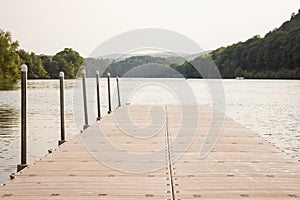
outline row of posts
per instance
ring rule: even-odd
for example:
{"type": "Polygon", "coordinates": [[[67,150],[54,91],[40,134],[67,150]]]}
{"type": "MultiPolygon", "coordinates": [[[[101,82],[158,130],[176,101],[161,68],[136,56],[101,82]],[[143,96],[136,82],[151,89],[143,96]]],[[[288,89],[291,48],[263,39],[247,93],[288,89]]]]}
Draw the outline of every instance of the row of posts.
{"type": "MultiPolygon", "coordinates": [[[[28,166],[27,163],[27,154],[26,156],[27,148],[27,67],[24,63],[21,67],[21,164],[17,164],[17,171],[21,170],[28,166]]],[[[59,145],[63,144],[66,141],[65,136],[65,115],[64,108],[65,110],[64,87],[64,72],[59,72],[60,94],[60,113],[61,137],[57,144],[59,145]]],[[[86,75],[86,71],[82,69],[82,80],[84,112],[84,119],[85,121],[83,126],[83,130],[89,127],[88,114],[87,94],[86,75]]],[[[99,71],[96,71],[96,84],[97,106],[97,116],[96,120],[99,121],[101,118],[101,112],[100,89],[100,84],[99,80],[100,78],[99,71]]],[[[108,114],[112,113],[111,98],[110,77],[110,73],[107,74],[108,102],[108,114]]],[[[116,77],[117,89],[118,103],[118,107],[121,106],[119,86],[119,79],[120,78],[116,77]]]]}

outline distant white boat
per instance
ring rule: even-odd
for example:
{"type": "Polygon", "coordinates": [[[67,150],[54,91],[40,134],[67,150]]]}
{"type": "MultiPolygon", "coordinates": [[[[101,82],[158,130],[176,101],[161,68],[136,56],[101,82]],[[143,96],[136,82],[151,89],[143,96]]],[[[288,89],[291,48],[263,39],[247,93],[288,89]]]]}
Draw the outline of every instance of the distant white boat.
{"type": "Polygon", "coordinates": [[[244,80],[244,77],[235,77],[236,80],[244,80]]]}

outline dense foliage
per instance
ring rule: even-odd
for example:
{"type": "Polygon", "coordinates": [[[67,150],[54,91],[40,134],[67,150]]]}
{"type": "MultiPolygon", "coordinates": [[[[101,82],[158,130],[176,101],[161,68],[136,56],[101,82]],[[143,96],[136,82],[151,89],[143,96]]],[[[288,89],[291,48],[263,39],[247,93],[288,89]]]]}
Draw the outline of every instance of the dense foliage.
{"type": "Polygon", "coordinates": [[[245,42],[240,42],[225,48],[223,47],[211,52],[211,56],[218,67],[223,77],[232,78],[230,77],[243,76],[249,78],[300,78],[300,13],[296,14],[292,14],[291,20],[283,23],[281,27],[269,32],[263,39],[259,36],[255,36],[245,42]]]}
{"type": "Polygon", "coordinates": [[[215,78],[217,73],[214,63],[216,64],[220,73],[223,78],[243,77],[248,78],[293,78],[300,79],[300,9],[298,14],[292,14],[291,19],[283,24],[280,28],[275,29],[267,34],[263,38],[257,35],[244,42],[239,42],[227,47],[222,47],[189,61],[185,61],[183,58],[177,57],[164,58],[148,56],[134,56],[120,60],[87,58],[83,59],[78,53],[70,48],[66,48],[62,51],[53,56],[43,55],[38,55],[18,49],[18,41],[12,41],[10,32],[0,30],[0,81],[16,81],[20,75],[20,66],[23,62],[28,65],[28,77],[32,79],[41,78],[57,78],[60,71],[64,71],[66,78],[75,78],[81,66],[86,69],[87,75],[91,77],[95,76],[96,69],[104,76],[109,72],[114,76],[122,76],[134,69],[141,76],[145,71],[144,77],[150,77],[154,76],[163,77],[174,77],[199,78],[203,77],[210,78],[215,78]],[[148,70],[137,67],[140,66],[146,66],[154,69],[148,70]],[[169,67],[173,70],[161,70],[161,66],[169,67]],[[200,69],[201,74],[193,67],[196,66],[200,69]]]}
{"type": "MultiPolygon", "coordinates": [[[[154,57],[146,55],[144,56],[135,56],[128,58],[124,59],[126,60],[116,61],[112,62],[105,70],[103,74],[105,75],[109,72],[111,75],[112,76],[122,76],[126,73],[131,72],[129,71],[139,66],[147,64],[154,63],[168,66],[168,63],[164,58],[154,57]]],[[[147,74],[145,74],[145,77],[147,77],[147,74]]]]}
{"type": "Polygon", "coordinates": [[[83,62],[83,58],[81,57],[79,53],[70,48],[65,48],[64,50],[59,52],[55,55],[53,57],[51,56],[46,56],[44,55],[40,56],[43,64],[44,65],[46,70],[52,79],[53,78],[58,78],[60,70],[64,72],[65,78],[69,79],[76,78],[78,72],[83,62]]]}
{"type": "Polygon", "coordinates": [[[12,37],[10,32],[7,32],[0,29],[0,80],[1,82],[8,81],[15,81],[19,78],[20,74],[20,68],[21,62],[20,58],[17,53],[18,45],[18,41],[12,41],[12,37]]]}
{"type": "Polygon", "coordinates": [[[41,58],[33,53],[29,53],[21,49],[17,52],[22,61],[22,62],[26,64],[28,68],[28,78],[31,79],[43,78],[43,79],[47,78],[51,78],[50,77],[48,73],[45,69],[42,62],[41,58]]]}
{"type": "Polygon", "coordinates": [[[0,83],[7,83],[14,82],[19,79],[20,75],[20,67],[24,62],[28,67],[28,79],[38,79],[57,78],[60,71],[64,71],[65,75],[65,78],[76,78],[77,73],[79,70],[84,59],[75,51],[70,48],[66,48],[62,51],[57,53],[55,56],[37,55],[31,51],[31,53],[21,49],[18,49],[18,41],[13,41],[12,38],[11,33],[0,29],[0,83]]]}
{"type": "MultiPolygon", "coordinates": [[[[140,56],[129,58],[125,60],[113,63],[108,67],[107,71],[109,71],[114,75],[122,76],[125,72],[130,70],[135,66],[150,62],[165,64],[169,62],[169,66],[177,71],[186,78],[215,78],[217,73],[215,66],[218,68],[220,75],[224,78],[244,77],[247,78],[278,78],[282,79],[286,78],[293,79],[300,79],[300,13],[296,14],[292,14],[291,19],[285,23],[279,28],[269,32],[262,39],[258,34],[244,42],[239,42],[230,46],[219,48],[205,55],[202,55],[192,60],[183,62],[177,59],[176,58],[172,64],[172,60],[168,59],[157,60],[157,57],[145,56],[140,56]],[[198,70],[194,67],[197,66],[198,70]]],[[[180,77],[175,75],[174,77],[180,77]]]]}

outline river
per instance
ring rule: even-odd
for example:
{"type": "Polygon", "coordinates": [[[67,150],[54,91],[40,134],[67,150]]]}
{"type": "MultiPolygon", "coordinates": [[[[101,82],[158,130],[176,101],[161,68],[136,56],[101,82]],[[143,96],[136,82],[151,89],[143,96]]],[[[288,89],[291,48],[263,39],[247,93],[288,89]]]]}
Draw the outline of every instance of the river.
{"type": "MultiPolygon", "coordinates": [[[[224,101],[226,114],[267,140],[273,143],[291,156],[300,159],[300,80],[220,80],[221,89],[225,96],[220,101],[224,101]]],[[[28,162],[32,163],[47,154],[47,150],[55,148],[60,136],[59,91],[59,85],[58,80],[28,80],[28,162]]],[[[216,91],[211,90],[206,80],[164,79],[120,79],[121,104],[178,104],[194,103],[202,105],[213,105],[212,97],[216,91]]],[[[0,184],[9,179],[9,174],[16,172],[16,165],[20,163],[20,88],[0,92],[0,184]]],[[[70,139],[82,129],[83,122],[81,84],[81,80],[65,80],[65,97],[66,139],[70,139]]],[[[94,79],[87,80],[89,90],[88,94],[89,114],[90,123],[94,123],[96,118],[95,109],[96,100],[94,79]]],[[[106,79],[101,79],[101,94],[102,116],[107,112],[107,90],[106,79]]],[[[115,80],[112,79],[113,103],[113,109],[117,107],[116,88],[115,80]]]]}

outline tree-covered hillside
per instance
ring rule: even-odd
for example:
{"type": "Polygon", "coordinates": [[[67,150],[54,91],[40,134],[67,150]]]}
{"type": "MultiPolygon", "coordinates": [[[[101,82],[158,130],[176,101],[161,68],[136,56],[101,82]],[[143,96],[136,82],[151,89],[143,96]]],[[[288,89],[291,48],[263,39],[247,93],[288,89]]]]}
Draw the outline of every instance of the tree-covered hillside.
{"type": "Polygon", "coordinates": [[[86,71],[87,78],[88,77],[95,77],[96,71],[99,71],[100,75],[105,76],[104,72],[107,67],[112,63],[112,61],[111,59],[103,58],[84,58],[82,66],[86,71]]]}
{"type": "MultiPolygon", "coordinates": [[[[257,35],[244,42],[240,42],[226,47],[222,47],[215,50],[206,55],[199,56],[195,59],[188,62],[171,64],[171,66],[183,74],[187,78],[201,78],[201,76],[198,72],[192,65],[202,65],[209,60],[208,57],[212,58],[219,70],[223,78],[245,77],[248,78],[267,78],[290,79],[300,79],[300,9],[297,15],[293,13],[290,20],[282,24],[282,26],[273,30],[266,34],[263,38],[257,35]]],[[[207,66],[207,77],[209,77],[210,62],[208,62],[207,66]]]]}
{"type": "MultiPolygon", "coordinates": [[[[170,60],[164,59],[162,61],[163,65],[169,63],[170,67],[176,70],[186,78],[200,78],[203,76],[207,78],[215,78],[214,66],[211,60],[213,60],[219,70],[222,77],[225,78],[243,77],[248,78],[267,78],[290,79],[300,79],[300,13],[296,14],[292,14],[291,18],[288,22],[283,23],[281,27],[275,29],[266,34],[264,38],[257,35],[244,42],[240,42],[226,47],[222,47],[210,52],[206,55],[202,55],[192,60],[183,62],[177,62],[178,59],[173,59],[174,63],[170,62],[170,60]],[[200,66],[203,74],[201,76],[194,66],[200,66]]],[[[153,59],[149,61],[158,62],[152,57],[138,57],[129,58],[124,61],[112,63],[106,71],[111,71],[113,75],[118,75],[120,76],[133,67],[148,62],[150,58],[153,59]],[[140,62],[132,63],[137,60],[140,62]]],[[[174,77],[179,77],[175,75],[174,77]]]]}
{"type": "MultiPolygon", "coordinates": [[[[163,58],[154,57],[146,55],[147,56],[135,56],[128,58],[124,59],[126,60],[116,61],[112,62],[106,69],[105,68],[104,75],[109,72],[111,75],[112,76],[122,76],[126,73],[138,66],[145,65],[145,64],[154,63],[164,65],[167,67],[168,67],[169,63],[163,58]]],[[[147,77],[147,74],[145,74],[145,77],[147,77]]]]}
{"type": "Polygon", "coordinates": [[[18,41],[13,41],[11,33],[0,29],[0,84],[5,84],[15,82],[20,78],[20,67],[24,62],[28,67],[28,79],[39,79],[58,78],[59,72],[62,71],[65,73],[65,78],[76,78],[76,75],[80,68],[83,61],[83,59],[79,54],[79,53],[70,48],[66,48],[62,51],[53,56],[41,55],[36,55],[35,53],[26,51],[21,49],[18,49],[19,45],[18,41]]]}
{"type": "Polygon", "coordinates": [[[141,56],[124,57],[123,60],[102,59],[88,58],[84,59],[74,50],[67,48],[53,56],[41,55],[37,55],[32,52],[28,52],[18,49],[18,41],[13,41],[10,32],[6,31],[0,30],[0,81],[16,81],[20,75],[20,65],[25,62],[28,66],[28,77],[33,79],[42,78],[58,78],[59,71],[65,71],[65,78],[75,78],[81,67],[85,68],[88,76],[94,77],[96,69],[104,76],[109,72],[114,76],[121,76],[135,69],[139,66],[144,66],[138,69],[138,76],[143,77],[141,73],[145,71],[144,77],[153,77],[157,75],[159,77],[174,77],[199,78],[203,77],[210,78],[215,78],[216,72],[212,59],[220,71],[222,78],[232,78],[240,76],[247,78],[261,78],[300,79],[300,11],[296,14],[292,14],[291,19],[283,23],[282,26],[271,31],[263,37],[256,35],[244,42],[240,42],[226,47],[222,47],[193,59],[188,61],[180,57],[161,57],[145,55],[141,56]],[[202,76],[194,67],[195,65],[201,68],[202,76]],[[160,66],[170,67],[174,70],[166,70],[160,66]],[[151,68],[149,71],[145,66],[151,68]],[[157,65],[149,64],[156,63],[157,65]]]}
{"type": "Polygon", "coordinates": [[[229,78],[237,76],[243,76],[249,78],[300,78],[300,13],[297,14],[293,14],[290,20],[282,24],[280,28],[275,29],[266,34],[263,38],[257,35],[246,41],[237,43],[227,47],[226,48],[222,47],[210,53],[212,58],[218,67],[223,77],[229,78]]]}

